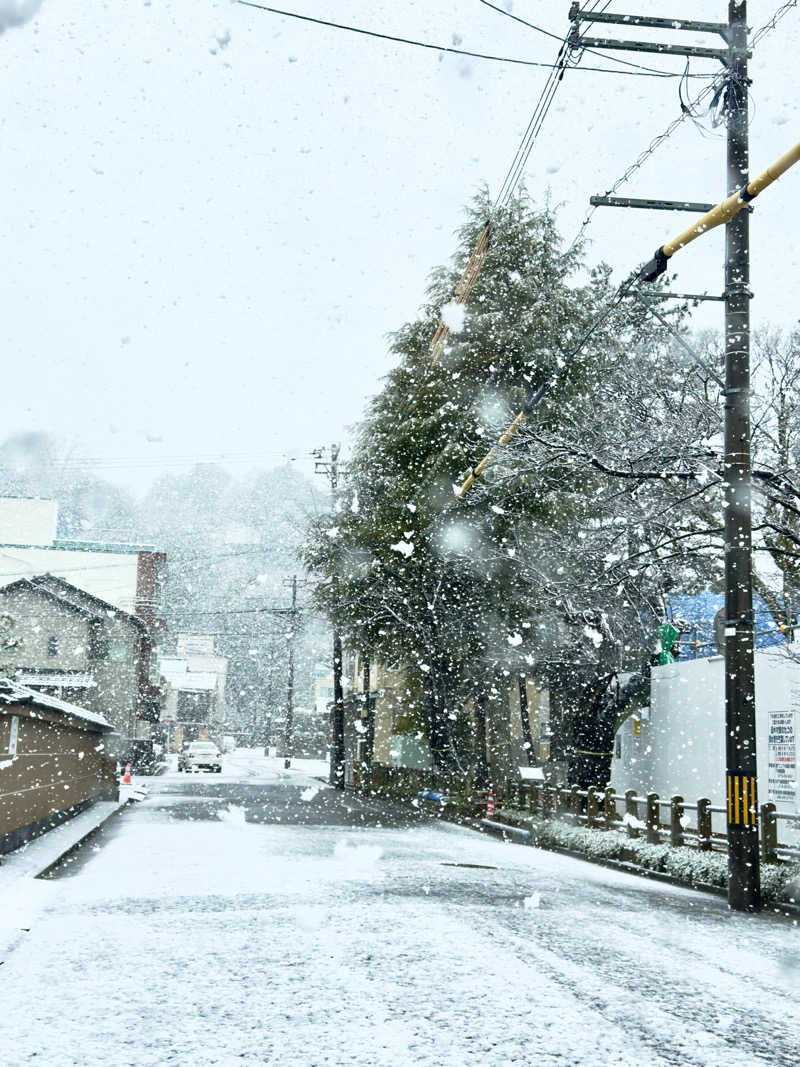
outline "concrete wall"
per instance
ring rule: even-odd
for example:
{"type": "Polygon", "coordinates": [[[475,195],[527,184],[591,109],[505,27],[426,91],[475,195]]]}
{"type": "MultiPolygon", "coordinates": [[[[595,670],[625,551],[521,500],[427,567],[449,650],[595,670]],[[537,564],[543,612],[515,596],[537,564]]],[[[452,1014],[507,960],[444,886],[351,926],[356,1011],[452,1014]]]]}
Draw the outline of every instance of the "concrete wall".
{"type": "MultiPolygon", "coordinates": [[[[677,793],[693,804],[699,797],[708,797],[716,806],[726,803],[724,679],[724,661],[720,656],[652,668],[651,707],[639,717],[626,720],[617,735],[610,779],[618,793],[633,788],[642,795],[653,791],[666,798],[677,793]]],[[[800,813],[800,794],[796,787],[796,750],[800,721],[800,665],[780,649],[756,652],[755,661],[759,802],[774,801],[779,812],[800,813]],[[783,758],[779,775],[773,744],[771,762],[770,727],[779,722],[794,721],[795,755],[794,774],[790,760],[783,758]]],[[[785,841],[797,840],[800,835],[790,832],[791,823],[780,821],[779,836],[785,841]]],[[[715,830],[724,828],[725,819],[720,816],[715,820],[715,830]]]]}
{"type": "Polygon", "coordinates": [[[26,705],[2,704],[0,708],[0,852],[7,852],[19,847],[27,840],[96,800],[115,798],[118,788],[114,763],[105,753],[104,731],[80,720],[26,705]],[[13,725],[16,717],[16,756],[9,753],[13,725]]]}

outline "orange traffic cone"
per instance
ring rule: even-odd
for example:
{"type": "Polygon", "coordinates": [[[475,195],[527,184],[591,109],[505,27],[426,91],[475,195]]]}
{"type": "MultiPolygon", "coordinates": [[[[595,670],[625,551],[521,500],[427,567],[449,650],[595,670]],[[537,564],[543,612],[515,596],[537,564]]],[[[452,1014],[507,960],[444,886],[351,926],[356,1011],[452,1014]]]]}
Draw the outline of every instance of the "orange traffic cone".
{"type": "Polygon", "coordinates": [[[488,819],[493,817],[495,813],[495,805],[493,793],[491,788],[488,793],[487,799],[486,812],[486,818],[488,819]]]}
{"type": "Polygon", "coordinates": [[[122,780],[123,784],[129,785],[132,784],[131,769],[130,763],[126,763],[124,772],[122,780]]]}

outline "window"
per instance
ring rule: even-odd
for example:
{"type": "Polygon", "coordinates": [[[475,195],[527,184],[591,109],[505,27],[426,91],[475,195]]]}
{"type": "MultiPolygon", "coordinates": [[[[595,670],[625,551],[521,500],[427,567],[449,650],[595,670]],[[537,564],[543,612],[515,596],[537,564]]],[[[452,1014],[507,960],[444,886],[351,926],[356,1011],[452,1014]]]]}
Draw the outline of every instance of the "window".
{"type": "Polygon", "coordinates": [[[107,658],[109,650],[109,642],[107,632],[102,622],[92,621],[89,627],[89,639],[88,656],[90,660],[101,660],[107,658]]]}
{"type": "Polygon", "coordinates": [[[52,634],[48,639],[47,648],[48,657],[54,657],[58,656],[58,637],[52,634]]]}

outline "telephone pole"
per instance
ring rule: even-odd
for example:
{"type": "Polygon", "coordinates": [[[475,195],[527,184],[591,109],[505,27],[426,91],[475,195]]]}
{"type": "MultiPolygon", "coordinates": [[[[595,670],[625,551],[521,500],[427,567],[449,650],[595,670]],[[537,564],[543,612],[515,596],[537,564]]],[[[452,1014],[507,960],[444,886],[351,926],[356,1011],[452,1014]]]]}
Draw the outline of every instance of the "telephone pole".
{"type": "MultiPolygon", "coordinates": [[[[724,531],[726,617],[725,630],[725,701],[727,824],[729,851],[729,906],[736,911],[757,911],[761,906],[754,675],[754,620],[752,602],[752,556],[750,419],[749,224],[749,212],[738,203],[734,214],[726,217],[725,302],[724,531]]],[[[575,2],[570,9],[572,45],[718,59],[726,67],[724,97],[727,126],[727,192],[747,204],[755,194],[748,189],[748,56],[746,0],[729,0],[727,24],[585,11],[575,2]],[[676,45],[596,38],[580,34],[580,21],[714,34],[723,38],[725,48],[676,45]]],[[[670,254],[705,229],[699,225],[691,237],[685,234],[669,245],[660,247],[641,273],[641,281],[652,281],[665,271],[670,254]]],[[[631,200],[623,206],[684,211],[708,206],[683,201],[631,200]]],[[[597,197],[596,202],[620,207],[619,198],[597,197]]]]}
{"type": "Polygon", "coordinates": [[[287,705],[284,736],[284,766],[286,770],[290,768],[293,755],[294,733],[293,708],[294,686],[294,649],[298,628],[297,590],[298,586],[297,576],[293,575],[291,580],[285,580],[283,585],[290,585],[292,593],[291,607],[288,611],[291,628],[288,635],[288,668],[287,691],[287,705]]]}
{"type": "MultiPolygon", "coordinates": [[[[338,627],[334,620],[333,631],[333,684],[334,696],[332,718],[332,734],[330,772],[329,782],[337,789],[344,789],[345,773],[344,717],[344,702],[342,680],[342,644],[338,627]]],[[[313,451],[315,459],[315,473],[328,476],[332,498],[335,502],[339,481],[340,467],[339,463],[340,445],[333,442],[328,448],[322,447],[313,451]]],[[[334,600],[339,601],[339,584],[338,575],[334,574],[332,581],[334,600]]]]}
{"type": "MultiPolygon", "coordinates": [[[[286,769],[290,768],[293,755],[294,726],[293,719],[294,675],[294,646],[299,626],[300,610],[297,605],[297,588],[307,584],[305,580],[298,582],[297,576],[293,575],[292,579],[284,579],[283,584],[290,587],[293,593],[290,607],[260,608],[263,612],[279,616],[285,616],[289,618],[290,629],[287,635],[288,647],[287,709],[284,730],[284,764],[286,769]]],[[[268,720],[265,711],[264,728],[264,740],[265,756],[269,756],[269,735],[271,731],[272,715],[268,720]]]]}
{"type": "MultiPolygon", "coordinates": [[[[760,909],[760,884],[754,672],[754,619],[752,601],[750,406],[749,211],[739,211],[726,225],[725,304],[725,418],[724,443],[725,515],[724,519],[726,608],[725,681],[729,865],[729,904],[736,910],[755,911],[760,909]]],[[[729,0],[729,87],[730,99],[727,123],[727,161],[728,193],[746,189],[749,170],[747,40],[746,3],[729,0]]]]}

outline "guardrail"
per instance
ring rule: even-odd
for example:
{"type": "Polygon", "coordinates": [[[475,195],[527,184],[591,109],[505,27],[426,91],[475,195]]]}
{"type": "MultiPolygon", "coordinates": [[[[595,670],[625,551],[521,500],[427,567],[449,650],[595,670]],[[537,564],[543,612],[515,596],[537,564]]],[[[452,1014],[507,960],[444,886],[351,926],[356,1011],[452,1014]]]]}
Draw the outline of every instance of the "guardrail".
{"type": "MultiPolygon", "coordinates": [[[[556,818],[578,825],[602,830],[622,832],[632,839],[642,838],[651,844],[668,844],[673,847],[688,846],[703,851],[727,851],[727,834],[713,831],[712,818],[714,814],[726,815],[725,807],[713,805],[708,798],[700,798],[694,804],[677,795],[664,800],[655,792],[642,796],[631,790],[619,795],[611,787],[582,789],[575,785],[566,787],[545,783],[523,781],[516,784],[516,801],[522,809],[546,818],[556,818]]],[[[761,804],[758,812],[761,858],[766,864],[800,859],[800,847],[780,842],[779,837],[779,823],[784,820],[800,827],[800,816],[777,811],[774,802],[761,804]]]]}

